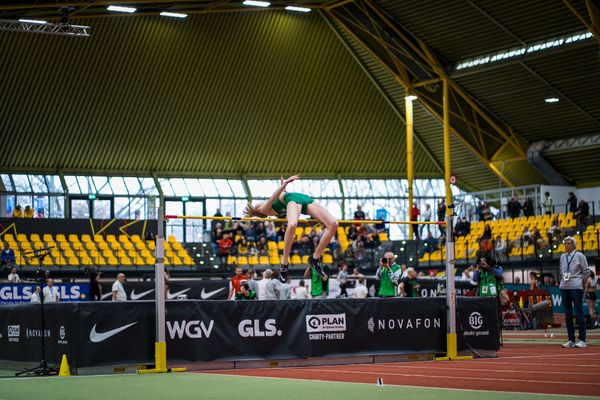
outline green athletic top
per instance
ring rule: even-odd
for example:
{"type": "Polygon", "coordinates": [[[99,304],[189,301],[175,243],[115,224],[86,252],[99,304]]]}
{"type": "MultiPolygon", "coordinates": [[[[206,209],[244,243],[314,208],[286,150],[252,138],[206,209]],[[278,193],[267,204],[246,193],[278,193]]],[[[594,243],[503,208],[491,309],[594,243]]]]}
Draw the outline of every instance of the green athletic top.
{"type": "Polygon", "coordinates": [[[500,291],[501,287],[499,286],[495,276],[491,272],[482,270],[480,272],[479,281],[478,296],[482,296],[486,297],[493,296],[497,296],[500,291]]]}
{"type": "Polygon", "coordinates": [[[237,292],[235,296],[236,300],[256,300],[256,292],[252,290],[250,290],[248,296],[246,296],[241,292],[237,292]]]}
{"type": "Polygon", "coordinates": [[[287,209],[287,203],[294,202],[302,206],[302,214],[308,215],[307,206],[315,201],[311,197],[301,193],[288,192],[284,194],[284,203],[277,197],[274,202],[272,206],[273,210],[279,215],[285,214],[287,209]]]}
{"type": "Polygon", "coordinates": [[[317,297],[322,295],[324,291],[328,293],[329,291],[329,279],[324,283],[320,275],[316,272],[314,268],[311,268],[311,283],[312,281],[311,290],[311,297],[317,297]]]}
{"type": "Polygon", "coordinates": [[[391,274],[398,270],[401,266],[394,264],[389,268],[382,268],[380,278],[380,285],[378,293],[379,297],[392,297],[396,296],[396,288],[394,284],[390,278],[391,274]]]}

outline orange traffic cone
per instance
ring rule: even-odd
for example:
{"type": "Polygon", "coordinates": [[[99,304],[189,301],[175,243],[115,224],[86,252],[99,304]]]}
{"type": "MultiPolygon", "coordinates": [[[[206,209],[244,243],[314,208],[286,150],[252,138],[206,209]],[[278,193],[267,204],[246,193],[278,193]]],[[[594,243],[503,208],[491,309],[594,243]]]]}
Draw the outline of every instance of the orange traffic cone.
{"type": "Polygon", "coordinates": [[[63,354],[60,366],[59,372],[59,376],[69,376],[71,375],[69,365],[68,363],[66,354],[63,354]]]}

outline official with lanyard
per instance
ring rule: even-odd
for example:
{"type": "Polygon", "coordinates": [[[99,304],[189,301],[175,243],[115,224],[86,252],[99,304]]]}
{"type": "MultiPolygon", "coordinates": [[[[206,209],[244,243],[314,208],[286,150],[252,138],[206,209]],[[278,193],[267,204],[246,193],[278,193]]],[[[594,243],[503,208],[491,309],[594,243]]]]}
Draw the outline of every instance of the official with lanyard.
{"type": "Polygon", "coordinates": [[[562,240],[565,246],[566,252],[561,255],[560,260],[560,269],[561,275],[560,288],[565,314],[568,336],[568,341],[561,346],[567,348],[577,347],[581,348],[586,347],[586,330],[583,312],[584,285],[590,274],[587,259],[584,254],[576,250],[576,242],[574,238],[569,236],[562,240]],[[573,320],[573,313],[577,320],[579,335],[579,340],[575,342],[575,332],[573,320]]]}

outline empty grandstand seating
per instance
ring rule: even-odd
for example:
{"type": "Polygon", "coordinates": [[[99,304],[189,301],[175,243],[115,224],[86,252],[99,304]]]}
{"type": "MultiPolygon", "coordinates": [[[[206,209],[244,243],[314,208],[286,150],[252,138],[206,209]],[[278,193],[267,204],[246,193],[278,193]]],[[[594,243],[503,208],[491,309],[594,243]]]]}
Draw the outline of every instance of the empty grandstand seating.
{"type": "MultiPolygon", "coordinates": [[[[5,233],[2,238],[15,252],[15,257],[18,265],[37,264],[36,260],[28,257],[32,251],[49,248],[49,255],[43,259],[43,265],[48,266],[146,266],[155,264],[154,254],[155,243],[151,241],[143,241],[139,235],[105,235],[82,235],[70,234],[66,236],[62,234],[45,234],[41,235],[33,233],[28,236],[23,234],[14,235],[10,233],[5,233]]],[[[185,248],[171,235],[165,243],[165,266],[191,266],[195,264],[185,248]]]]}

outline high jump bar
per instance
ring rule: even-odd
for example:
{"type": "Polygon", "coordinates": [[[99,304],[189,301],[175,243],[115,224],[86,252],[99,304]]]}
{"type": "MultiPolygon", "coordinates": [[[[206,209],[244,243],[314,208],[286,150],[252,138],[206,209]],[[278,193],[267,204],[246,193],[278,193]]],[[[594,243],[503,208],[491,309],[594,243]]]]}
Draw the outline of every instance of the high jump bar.
{"type": "MultiPolygon", "coordinates": [[[[233,217],[225,216],[221,217],[215,216],[195,216],[173,215],[165,215],[165,220],[174,219],[189,219],[204,220],[227,221],[261,221],[284,222],[289,222],[284,218],[272,218],[268,217],[264,218],[258,217],[233,217]]],[[[338,224],[375,224],[418,225],[445,225],[446,221],[394,221],[372,220],[338,220],[338,224]]],[[[298,222],[307,223],[322,223],[315,219],[299,219],[298,222]]]]}

